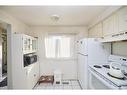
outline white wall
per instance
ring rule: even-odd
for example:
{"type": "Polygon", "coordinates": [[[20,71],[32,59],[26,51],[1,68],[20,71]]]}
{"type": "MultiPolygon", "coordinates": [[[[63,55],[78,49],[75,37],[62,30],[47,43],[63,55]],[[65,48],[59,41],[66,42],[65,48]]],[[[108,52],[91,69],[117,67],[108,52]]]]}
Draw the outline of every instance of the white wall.
{"type": "Polygon", "coordinates": [[[4,11],[2,10],[0,10],[0,21],[7,22],[5,23],[11,24],[12,27],[10,28],[12,29],[11,32],[12,32],[15,33],[13,32],[22,33],[29,34],[30,33],[29,30],[29,26],[25,24],[19,20],[10,15],[4,11]]]}
{"type": "Polygon", "coordinates": [[[39,26],[41,27],[34,26],[36,27],[32,27],[30,28],[32,33],[33,33],[33,36],[37,35],[35,36],[39,37],[38,40],[39,45],[38,47],[39,51],[38,51],[40,66],[40,75],[44,75],[47,74],[45,75],[49,74],[47,75],[53,74],[54,69],[61,69],[63,74],[63,79],[77,79],[77,57],[73,58],[75,59],[61,60],[55,60],[51,59],[53,60],[49,59],[51,60],[45,58],[45,54],[44,41],[45,35],[50,32],[57,33],[77,33],[78,35],[77,34],[77,39],[84,38],[82,37],[86,37],[88,36],[87,32],[87,28],[85,27],[75,27],[69,26],[71,27],[67,26],[69,27],[64,26],[62,27],[53,26],[55,27],[42,26],[44,27],[39,26]]]}
{"type": "Polygon", "coordinates": [[[12,16],[5,12],[0,9],[0,22],[4,22],[10,25],[6,25],[8,26],[8,34],[7,32],[8,36],[8,52],[7,50],[8,54],[8,66],[7,64],[8,68],[8,88],[10,88],[10,90],[13,86],[12,78],[13,76],[12,72],[13,68],[12,69],[13,63],[13,61],[16,59],[14,58],[13,57],[13,52],[15,52],[13,49],[12,44],[13,44],[14,44],[14,46],[16,45],[13,43],[12,42],[12,41],[11,37],[12,33],[17,32],[18,33],[22,33],[29,34],[30,33],[29,28],[29,26],[18,20],[12,16]]]}

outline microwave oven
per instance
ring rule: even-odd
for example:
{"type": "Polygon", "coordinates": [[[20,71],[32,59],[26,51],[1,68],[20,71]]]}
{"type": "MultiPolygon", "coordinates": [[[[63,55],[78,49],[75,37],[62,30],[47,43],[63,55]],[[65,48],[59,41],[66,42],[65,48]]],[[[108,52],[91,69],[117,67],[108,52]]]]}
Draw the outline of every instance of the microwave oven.
{"type": "Polygon", "coordinates": [[[24,67],[37,62],[37,55],[35,54],[24,54],[24,67]]]}

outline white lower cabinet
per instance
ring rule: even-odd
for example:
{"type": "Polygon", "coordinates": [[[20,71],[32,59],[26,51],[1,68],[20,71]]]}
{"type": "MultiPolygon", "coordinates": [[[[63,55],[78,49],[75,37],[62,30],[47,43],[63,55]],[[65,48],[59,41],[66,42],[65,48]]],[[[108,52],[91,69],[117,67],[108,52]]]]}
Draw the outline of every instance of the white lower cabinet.
{"type": "Polygon", "coordinates": [[[32,89],[36,84],[39,78],[39,67],[38,63],[36,63],[32,64],[29,68],[28,66],[27,73],[27,77],[26,75],[27,79],[27,85],[28,89],[32,89]]]}

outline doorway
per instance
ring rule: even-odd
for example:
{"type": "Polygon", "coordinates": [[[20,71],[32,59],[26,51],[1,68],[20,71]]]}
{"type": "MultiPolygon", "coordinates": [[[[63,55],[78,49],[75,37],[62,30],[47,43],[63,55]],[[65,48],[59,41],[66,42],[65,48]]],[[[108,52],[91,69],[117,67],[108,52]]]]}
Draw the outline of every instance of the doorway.
{"type": "Polygon", "coordinates": [[[0,22],[0,89],[7,89],[8,87],[8,25],[10,25],[1,21],[0,22]]]}

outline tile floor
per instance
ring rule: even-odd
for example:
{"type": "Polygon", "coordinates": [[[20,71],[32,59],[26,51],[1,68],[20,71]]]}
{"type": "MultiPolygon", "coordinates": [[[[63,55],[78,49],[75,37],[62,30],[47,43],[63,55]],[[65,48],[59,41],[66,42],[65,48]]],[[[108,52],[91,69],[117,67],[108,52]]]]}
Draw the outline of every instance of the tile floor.
{"type": "MultiPolygon", "coordinates": [[[[39,85],[37,85],[33,88],[36,90],[40,89],[41,91],[41,89],[44,90],[54,90],[52,89],[61,90],[80,90],[81,88],[78,81],[76,80],[65,80],[61,82],[69,82],[69,84],[64,84],[58,85],[60,84],[53,84],[53,85],[50,83],[42,83],[39,85]]],[[[7,90],[7,86],[3,87],[0,87],[0,90],[7,90]]]]}
{"type": "Polygon", "coordinates": [[[42,89],[49,90],[53,90],[54,89],[59,90],[57,89],[64,90],[80,90],[81,88],[78,81],[76,80],[64,80],[61,82],[69,82],[69,84],[53,84],[53,85],[50,83],[42,83],[39,85],[37,85],[33,88],[36,90],[40,89],[41,91],[41,89],[44,90],[42,89]]]}

